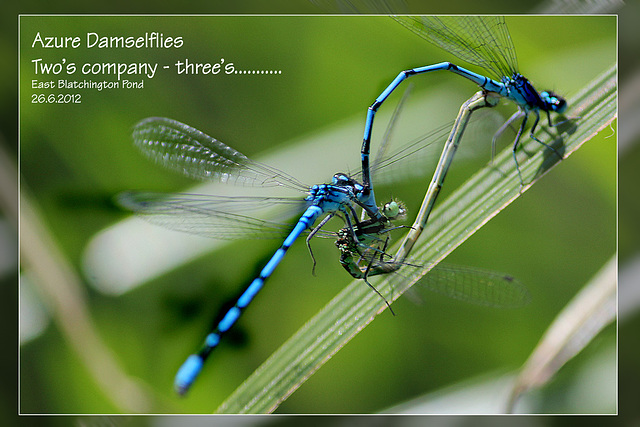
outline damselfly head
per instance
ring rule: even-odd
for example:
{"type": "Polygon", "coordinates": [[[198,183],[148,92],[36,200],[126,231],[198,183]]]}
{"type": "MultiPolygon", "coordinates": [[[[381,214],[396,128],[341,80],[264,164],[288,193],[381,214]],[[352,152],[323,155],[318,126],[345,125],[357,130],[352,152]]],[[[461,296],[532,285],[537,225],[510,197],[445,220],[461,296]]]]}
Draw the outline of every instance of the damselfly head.
{"type": "Polygon", "coordinates": [[[334,185],[341,186],[353,186],[355,185],[355,181],[350,178],[350,177],[343,173],[337,173],[333,176],[332,180],[332,184],[334,185]]]}
{"type": "Polygon", "coordinates": [[[540,96],[545,105],[545,109],[548,111],[553,111],[557,113],[564,113],[567,107],[566,99],[551,91],[545,91],[540,93],[540,96]]]}
{"type": "Polygon", "coordinates": [[[406,217],[406,209],[405,205],[401,202],[396,200],[392,200],[384,204],[380,209],[385,216],[390,220],[403,219],[406,217]]]}

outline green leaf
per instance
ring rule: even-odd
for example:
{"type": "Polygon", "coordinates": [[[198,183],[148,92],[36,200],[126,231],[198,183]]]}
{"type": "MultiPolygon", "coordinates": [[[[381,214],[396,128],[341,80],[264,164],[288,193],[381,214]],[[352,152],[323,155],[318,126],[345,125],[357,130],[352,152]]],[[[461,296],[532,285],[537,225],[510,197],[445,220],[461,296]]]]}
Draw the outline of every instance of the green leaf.
{"type": "MultiPolygon", "coordinates": [[[[218,413],[271,413],[307,379],[387,307],[383,300],[360,280],[354,280],[283,345],[238,388],[217,410],[218,413]]],[[[476,231],[517,198],[550,169],[563,161],[555,153],[529,138],[523,138],[523,145],[518,151],[518,160],[525,185],[521,186],[510,146],[498,155],[493,163],[480,170],[447,199],[442,200],[431,216],[430,223],[440,224],[437,230],[428,225],[415,247],[411,257],[426,265],[435,265],[461,244],[476,231]]],[[[566,158],[600,131],[611,124],[616,116],[616,67],[614,66],[597,78],[568,103],[572,110],[567,113],[568,118],[553,128],[540,126],[536,136],[548,143],[566,158]]],[[[420,278],[399,285],[393,275],[375,278],[372,282],[381,294],[393,296],[388,300],[393,301],[420,278]]]]}

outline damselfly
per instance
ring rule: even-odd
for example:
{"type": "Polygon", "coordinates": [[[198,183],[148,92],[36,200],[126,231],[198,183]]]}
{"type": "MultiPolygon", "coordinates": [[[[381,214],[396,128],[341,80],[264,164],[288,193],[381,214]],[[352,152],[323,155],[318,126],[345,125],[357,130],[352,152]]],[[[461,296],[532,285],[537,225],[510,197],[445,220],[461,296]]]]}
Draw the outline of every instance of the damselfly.
{"type": "Polygon", "coordinates": [[[401,83],[410,76],[441,70],[453,72],[474,82],[486,91],[496,93],[515,102],[518,106],[518,111],[511,116],[497,132],[492,140],[494,146],[497,137],[518,119],[523,119],[513,143],[513,155],[520,181],[524,186],[516,155],[516,150],[527,123],[529,114],[534,113],[535,120],[530,132],[531,138],[552,150],[562,159],[559,152],[533,135],[540,120],[540,111],[546,112],[549,126],[554,126],[551,121],[550,112],[563,113],[566,108],[566,100],[551,91],[538,92],[526,78],[518,72],[517,57],[504,17],[498,16],[445,16],[441,17],[415,16],[394,16],[393,18],[417,35],[449,52],[464,61],[482,68],[493,77],[481,75],[449,62],[443,62],[402,71],[378,97],[368,109],[361,152],[364,175],[363,183],[371,187],[368,172],[370,146],[374,116],[380,106],[401,83]]]}
{"type": "Polygon", "coordinates": [[[308,235],[307,242],[335,215],[345,220],[348,229],[360,222],[355,211],[356,206],[362,207],[372,222],[386,223],[387,219],[376,207],[372,195],[366,187],[342,173],[334,174],[331,184],[307,186],[274,168],[252,161],[242,154],[219,141],[195,129],[174,120],[163,118],[149,118],[138,123],[133,130],[133,141],[147,156],[159,163],[193,177],[206,178],[245,185],[280,186],[297,189],[308,193],[307,197],[298,199],[207,196],[178,194],[167,197],[154,193],[124,193],[119,198],[120,204],[131,210],[148,216],[151,220],[175,229],[226,238],[235,233],[252,234],[264,229],[274,234],[286,236],[282,244],[258,275],[250,284],[213,330],[207,336],[199,352],[189,357],[179,370],[175,380],[175,388],[181,394],[185,393],[199,374],[204,362],[211,352],[219,343],[222,335],[234,325],[243,311],[260,290],[296,239],[308,229],[312,229],[308,235]],[[249,217],[252,209],[265,204],[292,204],[303,212],[294,227],[249,217]],[[325,213],[325,218],[313,229],[315,221],[325,213]]]}

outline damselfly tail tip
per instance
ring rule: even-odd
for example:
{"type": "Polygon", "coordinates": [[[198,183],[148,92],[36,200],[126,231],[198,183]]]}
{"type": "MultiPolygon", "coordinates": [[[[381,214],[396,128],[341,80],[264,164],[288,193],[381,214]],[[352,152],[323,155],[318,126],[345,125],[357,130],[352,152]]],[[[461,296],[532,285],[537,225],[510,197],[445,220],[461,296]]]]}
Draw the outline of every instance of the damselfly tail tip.
{"type": "Polygon", "coordinates": [[[177,372],[174,382],[174,390],[181,396],[185,395],[201,370],[204,362],[201,356],[193,354],[195,355],[190,355],[177,372]]]}

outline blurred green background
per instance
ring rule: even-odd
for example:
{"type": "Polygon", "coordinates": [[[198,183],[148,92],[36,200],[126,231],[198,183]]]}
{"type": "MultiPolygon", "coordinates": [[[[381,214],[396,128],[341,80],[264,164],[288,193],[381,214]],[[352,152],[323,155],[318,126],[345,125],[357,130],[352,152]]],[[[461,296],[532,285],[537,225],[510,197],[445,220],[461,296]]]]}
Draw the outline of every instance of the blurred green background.
{"type": "MultiPolygon", "coordinates": [[[[386,17],[42,17],[21,18],[20,122],[22,190],[38,208],[64,254],[81,275],[86,246],[99,231],[128,217],[111,205],[111,197],[123,190],[185,191],[194,183],[147,161],[131,144],[130,127],[144,117],[159,115],[181,120],[227,143],[252,158],[279,152],[298,142],[341,126],[356,126],[355,138],[343,142],[337,166],[327,165],[327,175],[358,164],[361,133],[367,107],[400,70],[454,58],[431,46],[386,17]],[[162,71],[141,90],[82,91],[82,105],[31,104],[34,57],[53,61],[64,57],[77,63],[106,61],[171,63],[184,58],[199,62],[233,61],[239,68],[280,69],[281,76],[178,76],[162,71]],[[29,48],[36,31],[53,35],[82,35],[91,30],[106,35],[136,35],[153,31],[184,36],[185,46],[177,50],[38,50],[29,48]]],[[[554,317],[616,251],[616,140],[607,129],[558,166],[448,258],[452,262],[511,273],[527,285],[534,301],[518,311],[480,308],[436,296],[419,305],[403,298],[393,307],[398,315],[382,314],[279,407],[282,413],[372,413],[478,376],[512,371],[522,364],[554,317]]],[[[318,277],[312,276],[307,250],[301,242],[295,246],[239,323],[237,331],[216,351],[192,392],[184,400],[174,396],[171,385],[176,368],[199,344],[218,309],[250,280],[280,242],[239,240],[117,298],[85,286],[87,307],[100,335],[125,373],[139,380],[152,403],[151,413],[210,413],[254,370],[350,280],[336,261],[338,253],[331,242],[321,241],[313,245],[319,264],[318,277]]],[[[616,61],[616,17],[508,17],[508,24],[518,52],[520,69],[541,90],[550,88],[569,98],[616,61]]],[[[20,347],[21,409],[22,413],[118,413],[122,411],[98,385],[54,324],[20,347]]],[[[581,368],[594,357],[616,348],[616,327],[610,326],[536,397],[532,412],[615,412],[615,396],[595,407],[588,400],[575,402],[570,396],[581,368]]],[[[473,84],[455,76],[444,73],[415,77],[415,98],[439,96],[437,111],[426,111],[415,132],[426,132],[454,118],[460,104],[476,90],[473,84]]],[[[490,157],[489,144],[480,145],[477,161],[455,163],[441,196],[445,197],[490,157]]],[[[426,187],[426,179],[376,191],[379,199],[397,195],[416,212],[426,187]]],[[[513,111],[513,104],[499,107],[505,117],[513,111]]],[[[385,123],[376,121],[376,132],[381,135],[385,123]]]]}

